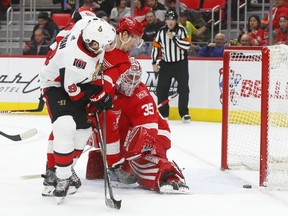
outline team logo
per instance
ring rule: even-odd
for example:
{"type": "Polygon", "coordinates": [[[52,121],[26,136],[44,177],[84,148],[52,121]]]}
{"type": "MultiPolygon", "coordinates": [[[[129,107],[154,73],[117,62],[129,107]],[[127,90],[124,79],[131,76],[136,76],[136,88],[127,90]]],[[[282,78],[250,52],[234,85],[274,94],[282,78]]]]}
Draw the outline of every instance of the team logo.
{"type": "MultiPolygon", "coordinates": [[[[236,88],[239,84],[242,79],[242,78],[241,74],[235,74],[235,71],[231,69],[229,71],[229,98],[231,102],[233,105],[237,105],[238,101],[239,94],[236,90],[236,88]]],[[[222,105],[223,93],[223,72],[224,72],[223,68],[220,68],[219,71],[219,81],[220,97],[220,101],[222,105]]]]}
{"type": "MultiPolygon", "coordinates": [[[[153,71],[147,71],[148,77],[145,83],[150,92],[155,94],[156,95],[157,95],[156,90],[157,85],[158,81],[158,74],[153,71]]],[[[177,87],[178,85],[177,81],[173,78],[171,82],[170,88],[169,91],[169,96],[172,96],[173,94],[173,97],[178,95],[177,87]]]]}
{"type": "Polygon", "coordinates": [[[148,96],[148,93],[144,90],[140,92],[135,95],[140,99],[144,98],[144,97],[148,96]]]}
{"type": "Polygon", "coordinates": [[[86,62],[83,60],[75,58],[73,63],[73,67],[74,66],[79,69],[85,69],[87,62],[86,62]]]}

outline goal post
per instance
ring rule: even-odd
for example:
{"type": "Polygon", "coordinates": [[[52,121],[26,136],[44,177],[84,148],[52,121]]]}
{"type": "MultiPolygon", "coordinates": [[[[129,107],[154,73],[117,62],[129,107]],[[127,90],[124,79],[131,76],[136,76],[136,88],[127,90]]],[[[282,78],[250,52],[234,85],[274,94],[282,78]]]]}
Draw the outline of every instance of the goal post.
{"type": "Polygon", "coordinates": [[[274,45],[276,46],[258,47],[229,47],[225,48],[224,53],[222,95],[222,138],[221,169],[240,169],[244,167],[253,170],[259,170],[259,185],[280,188],[288,188],[288,46],[284,45],[274,45]]]}

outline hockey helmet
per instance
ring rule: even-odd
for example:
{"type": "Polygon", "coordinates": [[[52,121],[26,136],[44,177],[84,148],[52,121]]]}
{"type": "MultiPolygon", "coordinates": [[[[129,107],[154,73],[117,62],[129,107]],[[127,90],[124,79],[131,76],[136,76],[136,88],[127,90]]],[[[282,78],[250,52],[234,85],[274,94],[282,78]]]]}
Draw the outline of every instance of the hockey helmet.
{"type": "MultiPolygon", "coordinates": [[[[122,32],[127,31],[131,37],[129,38],[133,40],[136,47],[139,48],[141,47],[144,42],[142,38],[143,32],[143,28],[142,24],[132,17],[122,17],[124,18],[120,19],[116,27],[116,31],[121,35],[122,32]]],[[[123,42],[121,38],[120,36],[120,40],[123,42]]]]}
{"type": "Polygon", "coordinates": [[[136,18],[130,17],[123,17],[123,18],[119,20],[117,25],[116,28],[117,33],[121,33],[126,30],[127,31],[128,31],[131,36],[136,35],[142,37],[143,33],[143,28],[142,24],[135,19],[136,18]]]}
{"type": "Polygon", "coordinates": [[[178,19],[178,15],[176,11],[174,10],[168,10],[165,15],[165,20],[177,20],[178,19]]]}
{"type": "Polygon", "coordinates": [[[91,20],[90,20],[85,28],[83,29],[82,34],[83,41],[84,41],[88,49],[93,52],[97,54],[103,51],[110,51],[115,48],[116,44],[116,32],[113,26],[112,26],[104,20],[100,18],[96,18],[91,20]],[[100,47],[96,49],[91,47],[91,46],[93,42],[97,42],[99,46],[100,47]]]}
{"type": "Polygon", "coordinates": [[[91,8],[87,7],[81,7],[79,8],[73,12],[72,17],[72,18],[74,22],[75,23],[80,20],[84,18],[85,17],[96,17],[96,15],[91,8]]]}
{"type": "Polygon", "coordinates": [[[129,97],[130,97],[133,95],[134,91],[140,84],[141,80],[142,68],[139,62],[134,58],[130,58],[131,65],[129,69],[124,73],[120,76],[116,83],[116,87],[119,92],[129,97]]]}

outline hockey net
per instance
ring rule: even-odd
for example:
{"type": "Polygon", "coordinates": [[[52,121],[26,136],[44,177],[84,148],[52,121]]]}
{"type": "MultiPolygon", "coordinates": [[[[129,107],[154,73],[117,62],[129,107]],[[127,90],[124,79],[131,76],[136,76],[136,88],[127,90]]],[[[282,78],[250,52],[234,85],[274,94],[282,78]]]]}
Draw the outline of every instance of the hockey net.
{"type": "Polygon", "coordinates": [[[282,45],[246,48],[244,47],[228,47],[224,53],[223,84],[223,92],[222,101],[223,105],[222,134],[222,152],[221,165],[222,169],[243,169],[244,167],[253,170],[259,170],[259,185],[280,189],[288,189],[288,46],[282,45]]]}

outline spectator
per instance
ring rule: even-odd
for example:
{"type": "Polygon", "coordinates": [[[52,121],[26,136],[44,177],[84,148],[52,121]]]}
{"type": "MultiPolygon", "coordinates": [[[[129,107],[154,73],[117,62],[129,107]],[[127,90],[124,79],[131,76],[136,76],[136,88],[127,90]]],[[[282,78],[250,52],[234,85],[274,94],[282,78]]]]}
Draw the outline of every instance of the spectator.
{"type": "MultiPolygon", "coordinates": [[[[72,14],[75,10],[76,9],[75,6],[75,0],[53,0],[53,4],[61,4],[61,9],[59,10],[55,10],[51,11],[51,17],[53,13],[68,13],[72,14]]],[[[79,6],[82,6],[84,2],[82,1],[84,0],[79,0],[79,6]]]]}
{"type": "MultiPolygon", "coordinates": [[[[272,31],[272,44],[271,45],[275,45],[280,44],[276,41],[278,41],[278,37],[277,39],[278,36],[276,31],[272,31]]],[[[269,34],[267,34],[266,38],[265,36],[266,42],[267,43],[265,44],[270,45],[269,43],[269,34]]]]}
{"type": "Polygon", "coordinates": [[[45,55],[48,53],[49,49],[49,45],[45,40],[44,30],[42,29],[37,29],[34,33],[34,40],[29,43],[26,43],[24,48],[23,53],[25,55],[45,55]]]}
{"type": "Polygon", "coordinates": [[[148,11],[146,14],[146,20],[148,24],[144,29],[144,33],[142,37],[142,39],[146,42],[153,42],[154,39],[159,29],[165,25],[165,24],[158,19],[157,19],[156,15],[154,11],[148,11]]]}
{"type": "Polygon", "coordinates": [[[2,20],[6,20],[6,12],[10,5],[10,1],[8,0],[0,0],[0,21],[2,20]]]}
{"type": "Polygon", "coordinates": [[[226,43],[226,38],[224,34],[220,33],[216,34],[214,39],[214,43],[210,43],[207,45],[206,45],[199,50],[197,55],[201,57],[223,57],[224,48],[225,48],[224,44],[226,43]]]}
{"type": "MultiPolygon", "coordinates": [[[[279,28],[279,23],[280,15],[283,14],[288,14],[288,8],[286,6],[286,0],[275,0],[274,7],[273,5],[272,12],[273,16],[272,19],[273,25],[273,29],[275,29],[279,28]]],[[[269,27],[269,13],[267,13],[263,20],[261,22],[263,26],[267,31],[269,27]]]]}
{"type": "Polygon", "coordinates": [[[146,5],[146,0],[134,0],[134,18],[140,22],[143,26],[144,27],[146,27],[148,24],[145,18],[146,13],[152,9],[146,5]]]}
{"type": "Polygon", "coordinates": [[[162,22],[158,19],[157,18],[154,11],[151,10],[146,13],[146,20],[148,24],[144,29],[144,33],[142,37],[143,41],[144,39],[144,44],[139,48],[133,48],[130,50],[130,54],[131,56],[146,55],[151,55],[151,51],[152,43],[159,29],[164,26],[164,23],[162,22]]]}
{"type": "Polygon", "coordinates": [[[275,30],[277,34],[277,43],[281,44],[285,44],[288,45],[288,15],[286,14],[284,14],[280,16],[279,23],[280,28],[279,28],[275,30]]]}
{"type": "Polygon", "coordinates": [[[247,29],[247,33],[250,35],[252,46],[261,46],[265,45],[265,39],[264,41],[265,34],[266,34],[264,30],[260,28],[261,22],[260,17],[257,15],[252,15],[248,18],[247,29]]]}
{"type": "Polygon", "coordinates": [[[212,21],[213,20],[209,20],[207,24],[198,29],[196,29],[194,25],[189,21],[188,20],[188,10],[180,12],[180,16],[179,23],[181,25],[186,29],[188,36],[192,42],[192,36],[200,37],[208,28],[208,27],[212,21]]]}
{"type": "MultiPolygon", "coordinates": [[[[177,10],[176,9],[176,5],[177,7],[176,0],[165,0],[164,2],[166,7],[169,9],[177,10]]],[[[188,9],[186,5],[183,3],[179,1],[179,7],[180,11],[184,11],[188,9]]]]}
{"type": "Polygon", "coordinates": [[[116,0],[115,3],[115,7],[111,11],[110,19],[112,24],[115,26],[117,26],[116,25],[120,19],[127,16],[131,16],[131,14],[130,7],[127,7],[127,0],[116,0]]]}
{"type": "Polygon", "coordinates": [[[98,11],[105,11],[108,16],[110,17],[111,11],[112,10],[114,6],[115,0],[94,0],[94,6],[96,14],[97,12],[98,11]]]}
{"type": "Polygon", "coordinates": [[[49,16],[47,12],[41,11],[38,15],[38,24],[35,25],[33,31],[31,39],[32,43],[34,40],[34,33],[38,28],[43,29],[45,37],[45,39],[48,44],[52,44],[54,41],[59,31],[57,24],[53,22],[53,21],[49,16]]]}
{"type": "Polygon", "coordinates": [[[252,46],[252,42],[250,41],[252,41],[250,35],[248,34],[243,34],[241,37],[239,42],[240,46],[252,46]]]}
{"type": "Polygon", "coordinates": [[[101,10],[96,12],[96,16],[103,19],[107,22],[110,23],[110,18],[106,13],[105,11],[101,10]]]}
{"type": "Polygon", "coordinates": [[[158,0],[147,0],[147,5],[154,11],[156,16],[160,21],[164,21],[165,19],[166,8],[165,7],[162,3],[158,2],[158,0]]]}
{"type": "MultiPolygon", "coordinates": [[[[207,24],[198,29],[196,29],[194,25],[189,21],[188,20],[188,11],[186,10],[181,12],[180,11],[180,15],[179,24],[185,28],[187,32],[189,38],[193,43],[192,37],[195,36],[198,38],[202,35],[204,34],[204,33],[208,28],[207,26],[211,25],[212,20],[209,20],[207,24]]],[[[191,55],[195,55],[197,50],[199,50],[199,47],[195,45],[191,44],[192,51],[190,48],[190,53],[191,55]]]]}

